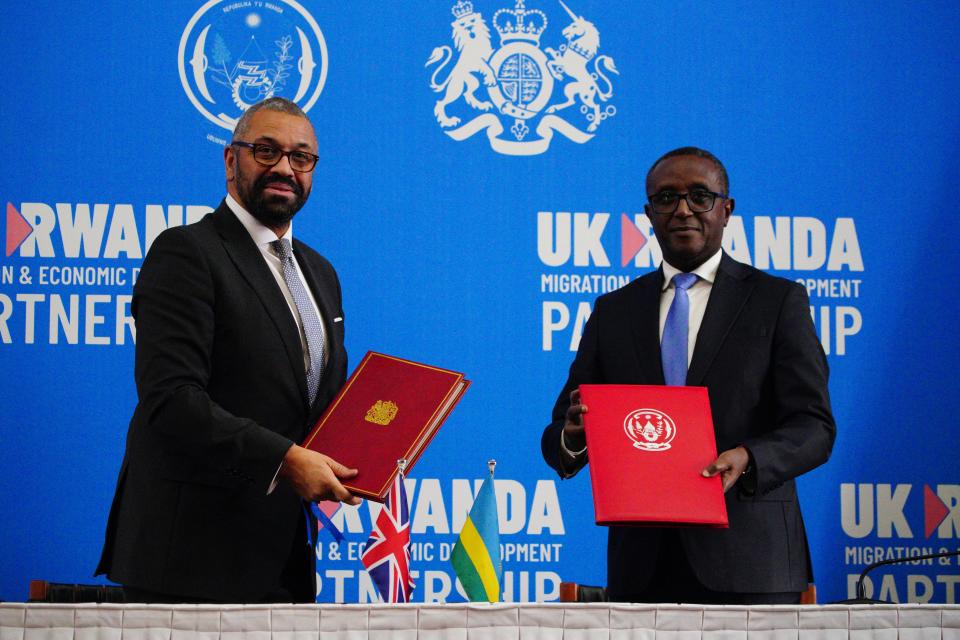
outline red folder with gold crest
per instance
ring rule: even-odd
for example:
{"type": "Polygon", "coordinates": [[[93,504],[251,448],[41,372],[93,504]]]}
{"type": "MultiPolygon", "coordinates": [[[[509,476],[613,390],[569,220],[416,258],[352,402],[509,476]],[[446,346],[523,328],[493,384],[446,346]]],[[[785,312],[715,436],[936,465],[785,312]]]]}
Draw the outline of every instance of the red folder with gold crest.
{"type": "Polygon", "coordinates": [[[589,409],[583,414],[596,521],[600,525],[728,527],[728,520],[720,476],[705,479],[700,472],[717,457],[715,438],[707,388],[700,387],[622,385],[580,385],[581,402],[589,409]]]}
{"type": "Polygon", "coordinates": [[[378,502],[383,502],[397,472],[397,460],[407,459],[406,473],[411,469],[470,384],[461,373],[375,352],[368,352],[303,443],[304,447],[320,452],[349,467],[358,469],[358,475],[343,485],[353,493],[378,502]]]}

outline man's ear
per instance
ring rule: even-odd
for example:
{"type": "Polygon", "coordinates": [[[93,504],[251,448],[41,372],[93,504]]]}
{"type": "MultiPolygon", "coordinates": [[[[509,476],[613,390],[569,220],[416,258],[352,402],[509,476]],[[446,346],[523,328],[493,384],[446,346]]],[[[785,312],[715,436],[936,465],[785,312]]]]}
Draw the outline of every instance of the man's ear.
{"type": "Polygon", "coordinates": [[[234,146],[227,145],[224,150],[225,173],[227,182],[233,181],[235,177],[235,164],[236,158],[234,146]]]}
{"type": "Polygon", "coordinates": [[[726,227],[730,217],[735,209],[735,201],[733,198],[729,198],[724,201],[724,227],[726,227]]]}

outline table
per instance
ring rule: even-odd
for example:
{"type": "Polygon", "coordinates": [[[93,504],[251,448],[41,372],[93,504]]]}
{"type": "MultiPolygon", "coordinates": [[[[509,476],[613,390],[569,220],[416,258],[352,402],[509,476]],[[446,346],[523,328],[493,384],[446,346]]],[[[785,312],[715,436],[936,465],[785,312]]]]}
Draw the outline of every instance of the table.
{"type": "Polygon", "coordinates": [[[189,605],[37,604],[1,603],[0,608],[0,640],[313,640],[317,638],[336,640],[858,640],[960,640],[960,605],[758,606],[749,607],[719,606],[540,603],[367,605],[189,605]]]}

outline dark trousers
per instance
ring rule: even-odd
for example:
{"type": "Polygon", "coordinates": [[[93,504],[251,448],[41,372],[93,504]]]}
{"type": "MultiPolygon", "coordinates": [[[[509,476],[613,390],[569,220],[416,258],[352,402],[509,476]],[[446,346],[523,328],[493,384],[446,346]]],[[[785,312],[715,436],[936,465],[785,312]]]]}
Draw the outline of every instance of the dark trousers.
{"type": "Polygon", "coordinates": [[[621,602],[654,603],[671,603],[723,605],[799,604],[801,594],[797,592],[765,593],[735,593],[711,591],[700,583],[689,564],[678,531],[665,531],[661,539],[654,574],[647,588],[633,593],[609,593],[610,601],[621,602]]]}
{"type": "MultiPolygon", "coordinates": [[[[242,604],[297,603],[314,603],[316,599],[314,578],[316,557],[313,550],[307,541],[306,522],[305,516],[301,515],[299,526],[286,563],[282,570],[278,585],[267,587],[261,595],[251,598],[242,604]]],[[[216,599],[157,592],[146,590],[131,586],[124,585],[123,589],[126,603],[137,603],[175,604],[180,603],[211,604],[239,604],[216,599]]],[[[237,562],[243,562],[243,558],[238,558],[237,562]]]]}

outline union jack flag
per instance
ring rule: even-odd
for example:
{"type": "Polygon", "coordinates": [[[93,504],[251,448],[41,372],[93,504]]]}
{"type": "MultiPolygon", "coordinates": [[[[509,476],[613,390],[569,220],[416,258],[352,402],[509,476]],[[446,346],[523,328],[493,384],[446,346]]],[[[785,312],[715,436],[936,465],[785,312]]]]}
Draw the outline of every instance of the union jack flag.
{"type": "Polygon", "coordinates": [[[361,560],[383,600],[388,603],[409,602],[415,585],[410,573],[410,530],[409,511],[402,474],[398,474],[388,494],[386,501],[377,518],[365,548],[361,556],[361,560]]]}

